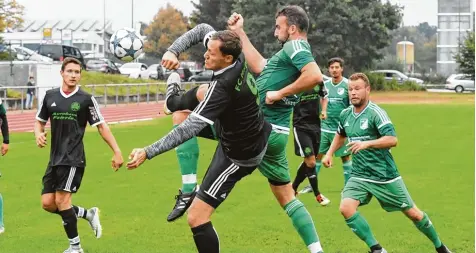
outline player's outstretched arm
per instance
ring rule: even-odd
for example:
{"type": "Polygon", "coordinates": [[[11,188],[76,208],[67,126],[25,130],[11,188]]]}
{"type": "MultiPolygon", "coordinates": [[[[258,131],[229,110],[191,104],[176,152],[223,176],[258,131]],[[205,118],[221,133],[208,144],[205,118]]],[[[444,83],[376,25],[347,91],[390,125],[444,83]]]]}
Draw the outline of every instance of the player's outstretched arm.
{"type": "Polygon", "coordinates": [[[180,53],[184,52],[191,47],[201,42],[206,46],[210,37],[215,31],[213,27],[205,23],[201,23],[196,26],[192,29],[188,31],[175,40],[171,46],[167,50],[173,53],[178,57],[180,53]]]}
{"type": "Polygon", "coordinates": [[[116,171],[123,165],[123,159],[121,151],[118,144],[107,123],[104,122],[99,124],[98,123],[97,128],[99,133],[103,139],[109,146],[112,150],[114,154],[111,164],[113,169],[116,171]]]}
{"type": "Polygon", "coordinates": [[[244,31],[243,27],[244,21],[243,17],[239,14],[233,13],[230,17],[228,21],[228,28],[236,33],[240,38],[242,45],[242,50],[245,56],[246,61],[251,71],[256,74],[260,74],[263,70],[266,64],[266,60],[256,49],[252,44],[248,37],[244,31]]]}

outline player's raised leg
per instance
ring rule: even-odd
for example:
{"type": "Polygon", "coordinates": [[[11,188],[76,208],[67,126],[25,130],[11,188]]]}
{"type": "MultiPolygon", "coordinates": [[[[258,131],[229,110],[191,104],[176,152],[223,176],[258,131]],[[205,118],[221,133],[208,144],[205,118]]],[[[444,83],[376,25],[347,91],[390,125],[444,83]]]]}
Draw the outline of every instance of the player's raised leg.
{"type": "MultiPolygon", "coordinates": [[[[183,215],[193,200],[194,192],[197,185],[197,170],[199,154],[199,147],[197,137],[194,137],[180,145],[175,149],[180,169],[182,181],[182,186],[176,198],[176,202],[172,210],[166,220],[170,222],[177,219],[183,215]]],[[[175,127],[184,121],[189,116],[190,112],[184,111],[175,111],[172,116],[173,123],[175,127]]]]}

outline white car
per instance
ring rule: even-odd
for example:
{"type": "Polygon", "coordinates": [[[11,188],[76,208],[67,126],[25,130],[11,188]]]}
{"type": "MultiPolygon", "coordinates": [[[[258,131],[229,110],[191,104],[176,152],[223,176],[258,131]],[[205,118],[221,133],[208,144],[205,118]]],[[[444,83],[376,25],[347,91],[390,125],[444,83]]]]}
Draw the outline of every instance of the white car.
{"type": "Polygon", "coordinates": [[[157,68],[159,64],[152,64],[145,70],[141,71],[140,76],[143,79],[157,79],[158,74],[157,69],[157,68]]]}
{"type": "Polygon", "coordinates": [[[474,91],[475,89],[475,81],[471,76],[463,74],[452,74],[447,78],[445,86],[445,89],[451,90],[455,90],[455,92],[460,93],[464,92],[465,91],[474,91]]]}
{"type": "Polygon", "coordinates": [[[28,48],[16,45],[12,45],[11,47],[13,51],[15,51],[17,55],[18,60],[25,61],[34,61],[39,62],[52,63],[54,59],[39,54],[28,48]]]}
{"type": "Polygon", "coordinates": [[[390,81],[394,79],[400,84],[401,84],[405,81],[412,81],[420,85],[422,85],[424,81],[420,79],[416,78],[409,77],[402,73],[402,72],[395,70],[374,70],[376,71],[371,71],[371,73],[376,73],[385,75],[384,76],[385,80],[390,81]]]}
{"type": "Polygon", "coordinates": [[[130,62],[122,65],[119,69],[122,75],[125,75],[131,78],[136,78],[134,79],[141,78],[141,72],[147,70],[147,65],[143,63],[130,62]]]}

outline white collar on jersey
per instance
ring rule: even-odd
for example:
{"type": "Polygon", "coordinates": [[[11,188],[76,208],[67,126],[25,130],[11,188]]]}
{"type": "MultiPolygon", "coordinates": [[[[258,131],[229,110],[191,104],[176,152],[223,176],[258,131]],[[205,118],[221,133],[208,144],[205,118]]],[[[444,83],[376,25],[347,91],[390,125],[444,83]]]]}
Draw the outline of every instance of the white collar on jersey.
{"type": "Polygon", "coordinates": [[[216,76],[221,74],[227,70],[235,66],[236,64],[236,59],[235,62],[232,64],[220,70],[216,71],[213,72],[213,75],[216,76]]]}
{"type": "Polygon", "coordinates": [[[63,92],[62,87],[60,87],[60,91],[61,95],[65,98],[68,98],[72,96],[79,90],[79,86],[76,86],[75,90],[73,91],[69,94],[64,93],[64,90],[63,92]]]}

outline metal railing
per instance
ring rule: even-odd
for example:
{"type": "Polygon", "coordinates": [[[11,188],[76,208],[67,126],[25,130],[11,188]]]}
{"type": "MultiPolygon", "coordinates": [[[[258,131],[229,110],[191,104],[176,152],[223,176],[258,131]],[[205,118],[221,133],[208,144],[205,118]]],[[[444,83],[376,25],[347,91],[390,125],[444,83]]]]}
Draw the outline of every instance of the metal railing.
{"type": "MultiPolygon", "coordinates": [[[[166,87],[166,82],[160,82],[158,83],[136,83],[114,84],[96,84],[80,85],[81,88],[94,96],[99,104],[105,107],[111,105],[115,105],[135,103],[157,103],[165,99],[166,87]]],[[[32,108],[36,109],[38,106],[38,93],[41,97],[49,89],[57,88],[60,86],[0,86],[0,97],[5,107],[9,110],[14,110],[23,112],[26,108],[27,98],[26,94],[27,90],[33,88],[35,89],[32,108]]],[[[182,89],[187,90],[193,87],[207,82],[182,82],[181,85],[182,89]]]]}

